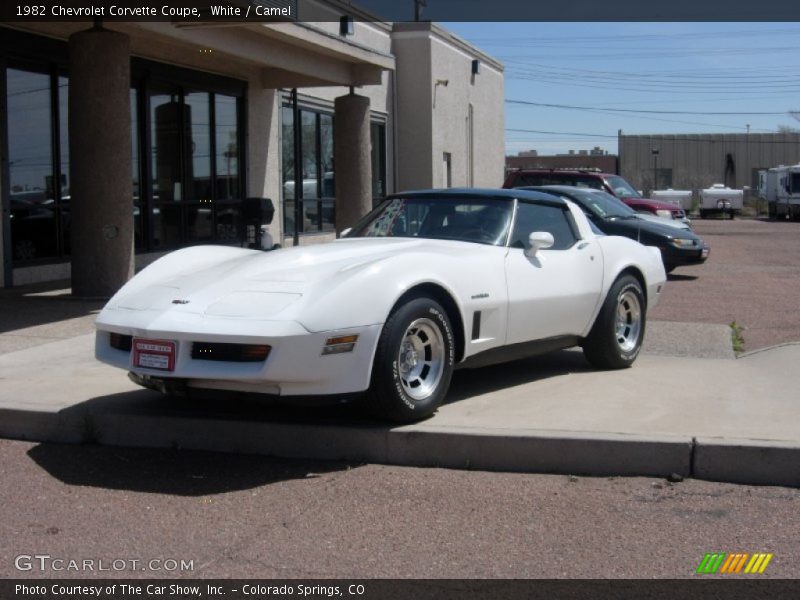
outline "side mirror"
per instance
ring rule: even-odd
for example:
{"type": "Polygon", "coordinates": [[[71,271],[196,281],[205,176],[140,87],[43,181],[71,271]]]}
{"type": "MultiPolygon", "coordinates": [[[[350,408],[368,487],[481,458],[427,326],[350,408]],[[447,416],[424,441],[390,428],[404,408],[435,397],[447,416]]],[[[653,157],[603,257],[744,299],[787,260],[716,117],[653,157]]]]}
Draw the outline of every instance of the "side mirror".
{"type": "Polygon", "coordinates": [[[340,237],[346,237],[352,230],[352,228],[348,228],[350,227],[346,228],[340,232],[340,237]]]}
{"type": "Polygon", "coordinates": [[[531,233],[528,238],[529,246],[525,251],[525,255],[531,258],[535,257],[539,250],[552,247],[554,243],[554,237],[550,232],[537,231],[531,233]]]}

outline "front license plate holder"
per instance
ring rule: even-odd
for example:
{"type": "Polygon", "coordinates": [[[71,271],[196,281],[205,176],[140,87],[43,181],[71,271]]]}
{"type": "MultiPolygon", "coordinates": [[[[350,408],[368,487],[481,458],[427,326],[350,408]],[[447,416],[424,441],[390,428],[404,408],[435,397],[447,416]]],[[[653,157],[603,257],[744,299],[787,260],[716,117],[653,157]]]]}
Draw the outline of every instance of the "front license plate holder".
{"type": "Polygon", "coordinates": [[[176,345],[175,341],[154,339],[134,338],[133,343],[133,366],[136,367],[164,371],[174,371],[176,355],[176,345]]]}

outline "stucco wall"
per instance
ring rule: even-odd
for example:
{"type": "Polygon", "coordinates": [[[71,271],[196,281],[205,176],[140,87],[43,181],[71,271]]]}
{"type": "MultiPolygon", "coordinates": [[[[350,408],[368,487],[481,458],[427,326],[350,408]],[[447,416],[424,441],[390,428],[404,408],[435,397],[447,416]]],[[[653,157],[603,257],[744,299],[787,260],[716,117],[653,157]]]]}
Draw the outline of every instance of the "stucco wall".
{"type": "Polygon", "coordinates": [[[441,187],[446,184],[444,153],[450,153],[451,182],[451,186],[498,187],[502,185],[504,172],[504,80],[501,66],[492,59],[445,30],[429,23],[396,24],[393,36],[398,90],[397,96],[398,148],[398,189],[441,187]],[[480,60],[480,73],[472,75],[472,62],[480,60]],[[472,109],[471,125],[469,117],[471,105],[472,109]]]}
{"type": "Polygon", "coordinates": [[[481,61],[479,74],[472,76],[472,62],[477,56],[468,54],[435,35],[432,40],[432,78],[434,86],[437,80],[448,80],[448,86],[438,86],[436,93],[436,104],[433,108],[433,132],[432,155],[433,182],[436,187],[444,180],[443,153],[448,151],[452,156],[452,186],[497,187],[502,186],[504,169],[504,80],[502,72],[481,61]],[[468,117],[472,105],[472,150],[469,146],[468,117]]]}
{"type": "Polygon", "coordinates": [[[431,42],[427,35],[395,33],[393,37],[393,51],[396,57],[396,77],[397,169],[397,190],[401,191],[431,187],[432,171],[430,144],[432,139],[431,42]]]}

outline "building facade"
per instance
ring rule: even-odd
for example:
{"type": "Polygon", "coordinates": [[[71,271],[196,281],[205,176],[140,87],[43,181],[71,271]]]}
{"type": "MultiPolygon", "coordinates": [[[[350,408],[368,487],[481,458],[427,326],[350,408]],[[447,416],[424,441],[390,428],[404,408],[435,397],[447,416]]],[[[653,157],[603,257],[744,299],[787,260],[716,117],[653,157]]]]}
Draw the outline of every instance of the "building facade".
{"type": "Polygon", "coordinates": [[[317,1],[325,21],[297,23],[234,23],[191,26],[168,22],[106,23],[51,22],[0,23],[0,187],[3,210],[0,250],[3,264],[2,285],[9,286],[72,277],[74,294],[110,295],[139,267],[170,250],[200,243],[244,244],[243,198],[270,197],[277,211],[270,227],[274,239],[285,244],[327,241],[389,193],[406,189],[463,185],[500,186],[503,178],[503,72],[500,63],[436,25],[375,22],[350,5],[348,13],[356,22],[336,21],[340,3],[317,1]]]}
{"type": "Polygon", "coordinates": [[[699,134],[625,135],[620,132],[619,137],[620,174],[638,189],[648,192],[653,189],[664,189],[668,188],[698,191],[718,182],[737,189],[748,187],[746,197],[755,198],[758,182],[758,171],[781,165],[797,164],[800,160],[800,133],[699,134]]]}

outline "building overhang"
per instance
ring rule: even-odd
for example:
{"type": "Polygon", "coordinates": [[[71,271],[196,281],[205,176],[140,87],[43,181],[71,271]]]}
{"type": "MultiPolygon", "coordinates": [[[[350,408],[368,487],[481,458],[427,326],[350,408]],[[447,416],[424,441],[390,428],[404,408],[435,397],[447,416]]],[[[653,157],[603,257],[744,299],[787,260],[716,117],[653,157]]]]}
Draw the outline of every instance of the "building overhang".
{"type": "MultiPolygon", "coordinates": [[[[120,31],[130,36],[133,55],[163,61],[159,48],[171,47],[169,62],[230,76],[242,68],[261,70],[261,81],[264,88],[380,85],[384,71],[395,70],[395,60],[393,56],[346,38],[342,38],[307,23],[264,23],[218,22],[209,23],[125,22],[110,21],[103,24],[108,29],[120,31]],[[176,56],[186,57],[175,61],[176,56]]],[[[64,39],[76,32],[93,27],[91,22],[29,22],[9,24],[16,29],[64,39]]]]}

